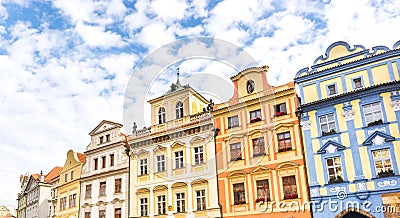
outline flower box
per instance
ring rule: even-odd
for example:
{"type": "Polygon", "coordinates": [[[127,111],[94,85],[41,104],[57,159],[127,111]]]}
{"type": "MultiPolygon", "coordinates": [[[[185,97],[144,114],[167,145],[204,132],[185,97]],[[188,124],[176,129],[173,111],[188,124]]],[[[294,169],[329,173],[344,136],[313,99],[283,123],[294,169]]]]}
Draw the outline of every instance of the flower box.
{"type": "Polygon", "coordinates": [[[381,119],[374,121],[367,124],[368,127],[378,125],[383,124],[383,120],[381,119]]]}
{"type": "Polygon", "coordinates": [[[322,131],[322,136],[333,135],[331,134],[336,134],[336,131],[334,130],[329,130],[331,131],[327,132],[322,131]]]}
{"type": "Polygon", "coordinates": [[[395,176],[394,171],[391,169],[386,170],[388,171],[382,170],[378,173],[377,178],[382,178],[386,177],[395,176]]]}
{"type": "Polygon", "coordinates": [[[268,197],[260,197],[262,198],[257,198],[255,202],[257,203],[262,202],[266,202],[270,201],[270,198],[268,197]]]}
{"type": "Polygon", "coordinates": [[[279,116],[286,115],[286,112],[275,112],[275,116],[279,116]]]}
{"type": "Polygon", "coordinates": [[[284,197],[284,199],[294,199],[298,198],[298,194],[285,194],[284,197]]]}
{"type": "Polygon", "coordinates": [[[334,177],[330,178],[328,183],[331,184],[337,183],[341,183],[345,181],[344,180],[341,176],[336,176],[338,177],[334,177]]]}
{"type": "Polygon", "coordinates": [[[250,123],[254,123],[262,120],[261,117],[255,117],[250,119],[250,123]]]}

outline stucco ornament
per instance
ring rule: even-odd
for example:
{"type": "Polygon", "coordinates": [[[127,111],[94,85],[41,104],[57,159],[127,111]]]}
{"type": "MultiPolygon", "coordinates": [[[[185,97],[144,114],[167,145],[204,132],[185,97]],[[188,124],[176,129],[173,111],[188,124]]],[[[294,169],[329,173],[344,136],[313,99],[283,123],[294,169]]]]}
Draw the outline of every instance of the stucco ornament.
{"type": "Polygon", "coordinates": [[[326,146],[326,152],[329,153],[334,153],[338,150],[337,149],[334,145],[330,144],[327,148],[326,146]]]}
{"type": "Polygon", "coordinates": [[[361,182],[363,183],[357,183],[357,190],[360,191],[366,191],[367,190],[366,187],[366,183],[361,182]]]}
{"type": "Polygon", "coordinates": [[[377,136],[376,135],[372,141],[374,145],[381,145],[385,142],[385,138],[382,137],[378,135],[377,136]]]}
{"type": "Polygon", "coordinates": [[[393,105],[394,111],[400,111],[400,100],[393,100],[391,103],[392,107],[393,105]]]}
{"type": "Polygon", "coordinates": [[[312,188],[311,191],[310,195],[311,193],[311,197],[318,197],[319,196],[319,192],[318,188],[312,188]]]}
{"type": "Polygon", "coordinates": [[[301,121],[300,124],[302,126],[303,130],[310,130],[310,124],[311,124],[310,120],[304,120],[306,121],[301,121]]]}
{"type": "Polygon", "coordinates": [[[346,110],[348,111],[343,111],[342,114],[345,118],[346,121],[354,120],[354,115],[355,111],[353,110],[346,110]]]}
{"type": "Polygon", "coordinates": [[[397,185],[397,181],[395,180],[383,180],[385,181],[381,181],[377,183],[378,187],[382,187],[393,186],[397,185]]]}

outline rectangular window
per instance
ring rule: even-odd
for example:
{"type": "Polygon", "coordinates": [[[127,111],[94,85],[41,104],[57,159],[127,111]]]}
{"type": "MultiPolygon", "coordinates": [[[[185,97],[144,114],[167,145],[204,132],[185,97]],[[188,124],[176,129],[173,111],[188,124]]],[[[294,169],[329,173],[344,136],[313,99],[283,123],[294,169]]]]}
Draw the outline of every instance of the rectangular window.
{"type": "Polygon", "coordinates": [[[245,194],[245,192],[244,183],[239,183],[237,184],[233,184],[234,201],[234,203],[235,205],[244,204],[246,203],[245,194]]]}
{"type": "Polygon", "coordinates": [[[143,158],[145,159],[140,159],[140,175],[147,175],[148,173],[147,162],[147,158],[143,158]]]}
{"type": "Polygon", "coordinates": [[[100,182],[99,193],[100,196],[102,196],[106,195],[106,182],[100,182]]]}
{"type": "Polygon", "coordinates": [[[184,162],[183,151],[178,151],[174,153],[175,155],[175,168],[183,168],[184,166],[184,162]]]}
{"type": "Polygon", "coordinates": [[[251,111],[250,114],[250,123],[252,123],[257,122],[262,120],[261,113],[261,109],[257,109],[259,110],[251,111]]]}
{"type": "Polygon", "coordinates": [[[282,177],[283,190],[284,194],[284,199],[293,199],[298,198],[297,189],[296,180],[295,176],[289,176],[285,177],[282,177]]]}
{"type": "Polygon", "coordinates": [[[320,126],[321,132],[323,137],[325,135],[335,134],[336,132],[336,126],[335,122],[334,115],[332,112],[331,114],[323,115],[324,116],[319,116],[320,126]]]}
{"type": "Polygon", "coordinates": [[[68,180],[68,174],[65,174],[64,178],[65,177],[64,179],[66,179],[63,181],[67,182],[68,180]]]}
{"type": "Polygon", "coordinates": [[[110,166],[114,166],[114,154],[110,154],[110,166]]]}
{"type": "Polygon", "coordinates": [[[157,172],[160,172],[165,171],[165,155],[158,155],[160,156],[156,156],[157,162],[157,172]]]}
{"type": "Polygon", "coordinates": [[[146,198],[141,198],[140,201],[140,215],[143,216],[147,216],[148,214],[148,199],[146,198]]]}
{"type": "Polygon", "coordinates": [[[364,87],[363,86],[362,83],[361,78],[355,78],[354,80],[353,78],[354,87],[355,89],[360,88],[364,87]]]}
{"type": "Polygon", "coordinates": [[[205,190],[199,190],[197,191],[196,192],[196,198],[197,206],[197,210],[205,210],[206,208],[206,203],[205,190]]]}
{"type": "Polygon", "coordinates": [[[231,161],[237,160],[241,160],[242,159],[241,144],[239,143],[235,143],[230,145],[230,151],[231,161]]]}
{"type": "Polygon", "coordinates": [[[99,210],[99,218],[106,218],[106,214],[105,210],[99,210]]]}
{"type": "Polygon", "coordinates": [[[256,181],[257,191],[257,197],[256,201],[257,203],[261,201],[265,202],[270,201],[270,193],[269,186],[269,182],[267,179],[265,180],[256,181]]]}
{"type": "Polygon", "coordinates": [[[326,159],[327,169],[328,173],[329,183],[333,183],[343,181],[342,172],[341,161],[340,157],[334,157],[332,158],[328,158],[326,159]]]}
{"type": "Polygon", "coordinates": [[[115,179],[115,193],[120,193],[121,191],[121,185],[122,181],[120,177],[119,179],[115,179]]]}
{"type": "Polygon", "coordinates": [[[91,218],[91,212],[85,212],[85,218],[91,218]]]}
{"type": "Polygon", "coordinates": [[[102,168],[105,168],[106,166],[106,156],[101,157],[102,159],[102,168]]]}
{"type": "Polygon", "coordinates": [[[386,173],[389,177],[390,174],[393,174],[394,176],[393,172],[389,149],[380,149],[382,150],[378,150],[372,151],[372,152],[375,168],[376,174],[377,172],[378,177],[384,177],[386,173]]]}
{"type": "Polygon", "coordinates": [[[74,171],[71,171],[71,180],[75,179],[74,178],[74,171]]]}
{"type": "Polygon", "coordinates": [[[94,160],[94,170],[97,170],[98,168],[98,160],[96,157],[94,160]]]}
{"type": "Polygon", "coordinates": [[[204,162],[203,155],[203,146],[198,146],[200,147],[195,147],[194,150],[194,154],[195,164],[202,164],[204,162]]]}
{"type": "Polygon", "coordinates": [[[76,194],[73,194],[72,196],[72,200],[71,207],[75,207],[76,205],[76,194]]]}
{"type": "Polygon", "coordinates": [[[231,128],[238,126],[239,126],[239,120],[237,114],[236,116],[228,117],[228,129],[231,128]]]}
{"type": "Polygon", "coordinates": [[[253,156],[260,156],[265,154],[265,146],[264,137],[262,137],[258,138],[252,139],[253,149],[253,156]]]}
{"type": "Polygon", "coordinates": [[[380,124],[384,123],[383,122],[383,118],[382,113],[381,106],[379,102],[378,102],[370,104],[364,105],[363,106],[363,110],[366,124],[369,126],[380,124]]]}
{"type": "Polygon", "coordinates": [[[107,134],[106,137],[106,142],[110,142],[110,134],[107,134]]]}
{"type": "Polygon", "coordinates": [[[166,214],[166,196],[164,195],[160,195],[162,196],[157,196],[157,202],[158,214],[166,214]]]}
{"type": "Polygon", "coordinates": [[[328,88],[328,95],[333,95],[337,93],[336,86],[335,84],[331,84],[333,85],[329,85],[328,88]]]}
{"type": "Polygon", "coordinates": [[[177,192],[176,197],[177,213],[184,212],[185,212],[185,193],[178,193],[177,192]]]}
{"type": "Polygon", "coordinates": [[[60,209],[61,211],[66,209],[66,204],[67,198],[65,197],[61,198],[60,199],[60,209]]]}
{"type": "Polygon", "coordinates": [[[90,184],[88,185],[86,185],[85,196],[85,198],[91,198],[92,192],[92,185],[90,184]]]}
{"type": "Polygon", "coordinates": [[[114,213],[114,218],[121,218],[122,217],[122,213],[121,208],[115,208],[114,213]]]}
{"type": "Polygon", "coordinates": [[[99,144],[105,143],[104,142],[104,138],[105,137],[101,136],[99,138],[99,144]]]}
{"type": "Polygon", "coordinates": [[[284,132],[286,133],[281,133],[277,134],[278,140],[278,152],[282,152],[292,150],[291,139],[290,132],[284,132]]]}
{"type": "Polygon", "coordinates": [[[285,115],[287,114],[286,103],[282,103],[275,106],[275,116],[280,116],[285,115]]]}

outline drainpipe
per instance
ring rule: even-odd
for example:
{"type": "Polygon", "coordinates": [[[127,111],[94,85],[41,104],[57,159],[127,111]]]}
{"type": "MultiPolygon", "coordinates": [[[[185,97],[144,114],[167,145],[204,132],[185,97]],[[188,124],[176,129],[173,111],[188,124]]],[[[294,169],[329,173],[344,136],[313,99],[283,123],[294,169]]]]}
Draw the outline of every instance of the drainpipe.
{"type": "Polygon", "coordinates": [[[214,153],[215,165],[215,169],[217,184],[217,196],[218,204],[220,212],[220,214],[221,218],[223,218],[222,207],[221,202],[220,204],[220,199],[219,194],[220,196],[219,187],[218,173],[217,164],[217,159],[216,142],[216,138],[220,130],[219,128],[214,128],[214,149],[215,155],[214,153]]]}

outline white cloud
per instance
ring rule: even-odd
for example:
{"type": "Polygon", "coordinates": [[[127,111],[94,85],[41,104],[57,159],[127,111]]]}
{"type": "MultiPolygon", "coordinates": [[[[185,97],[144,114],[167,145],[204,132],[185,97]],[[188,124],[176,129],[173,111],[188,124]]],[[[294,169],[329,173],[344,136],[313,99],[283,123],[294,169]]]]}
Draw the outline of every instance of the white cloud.
{"type": "Polygon", "coordinates": [[[125,44],[122,40],[121,36],[118,34],[109,30],[104,30],[104,28],[97,26],[86,25],[80,22],[76,25],[76,29],[77,33],[81,36],[84,41],[86,45],[94,47],[108,48],[115,47],[121,47],[125,44]]]}

